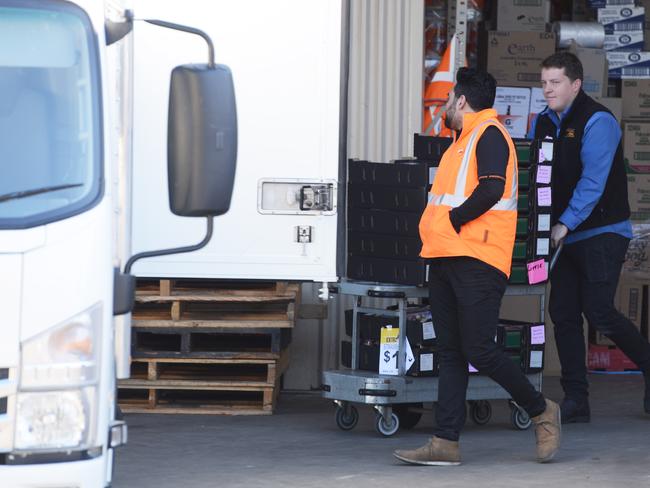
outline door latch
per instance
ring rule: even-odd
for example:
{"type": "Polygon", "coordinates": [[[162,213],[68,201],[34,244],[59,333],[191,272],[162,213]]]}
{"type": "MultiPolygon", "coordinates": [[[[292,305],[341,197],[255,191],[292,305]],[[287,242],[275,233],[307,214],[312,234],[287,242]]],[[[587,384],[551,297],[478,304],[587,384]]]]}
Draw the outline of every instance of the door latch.
{"type": "Polygon", "coordinates": [[[329,184],[324,184],[322,185],[310,185],[302,186],[300,190],[300,209],[304,211],[331,211],[333,207],[332,197],[333,185],[329,184]]]}

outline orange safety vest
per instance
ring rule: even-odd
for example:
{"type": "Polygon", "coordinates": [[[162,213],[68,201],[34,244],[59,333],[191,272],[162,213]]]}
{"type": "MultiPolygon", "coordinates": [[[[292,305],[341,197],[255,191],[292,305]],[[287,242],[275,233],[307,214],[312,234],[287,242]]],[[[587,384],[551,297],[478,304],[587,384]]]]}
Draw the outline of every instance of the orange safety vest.
{"type": "Polygon", "coordinates": [[[464,115],[462,135],[447,149],[442,158],[429,197],[429,202],[420,220],[419,229],[423,244],[421,256],[427,258],[465,256],[476,258],[502,271],[509,277],[516,231],[517,209],[517,160],[514,145],[506,129],[498,121],[495,109],[487,109],[482,111],[464,115]],[[455,232],[449,218],[449,211],[459,206],[466,201],[478,184],[478,177],[476,151],[477,142],[485,130],[492,125],[496,126],[503,134],[509,147],[509,157],[507,166],[505,187],[503,197],[491,209],[476,219],[463,225],[459,234],[455,232]]]}

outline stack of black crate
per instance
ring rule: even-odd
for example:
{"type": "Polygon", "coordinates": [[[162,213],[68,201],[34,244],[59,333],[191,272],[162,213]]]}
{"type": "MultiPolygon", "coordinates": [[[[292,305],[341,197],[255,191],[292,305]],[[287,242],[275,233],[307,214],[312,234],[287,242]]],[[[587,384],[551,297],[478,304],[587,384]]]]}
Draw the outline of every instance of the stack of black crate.
{"type": "MultiPolygon", "coordinates": [[[[436,376],[438,372],[438,359],[436,338],[429,306],[408,306],[407,311],[406,336],[411,348],[415,361],[406,374],[413,376],[436,376]]],[[[397,318],[378,314],[359,313],[357,325],[358,345],[358,369],[375,372],[379,371],[379,362],[381,329],[385,327],[397,327],[397,318]]],[[[351,367],[352,342],[344,339],[341,343],[341,361],[344,367],[351,367]]],[[[345,327],[346,335],[352,337],[353,319],[353,310],[345,310],[345,327]]]]}
{"type": "MultiPolygon", "coordinates": [[[[541,183],[538,174],[541,166],[544,175],[550,175],[549,169],[551,165],[552,153],[548,156],[541,150],[543,141],[535,141],[531,144],[529,140],[515,140],[518,159],[518,215],[510,281],[511,284],[529,284],[527,264],[542,259],[548,262],[551,251],[550,246],[550,198],[546,201],[550,188],[550,180],[546,183],[541,183]],[[540,153],[544,160],[540,162],[540,153]]],[[[548,151],[549,145],[553,142],[546,141],[544,146],[548,151]]],[[[547,181],[542,177],[541,181],[547,181]]]]}
{"type": "Polygon", "coordinates": [[[529,374],[543,371],[545,346],[544,323],[533,323],[501,319],[497,330],[496,342],[510,358],[514,362],[519,366],[524,373],[529,374]]]}
{"type": "Polygon", "coordinates": [[[351,159],[348,165],[347,244],[347,277],[355,280],[421,286],[426,284],[426,264],[419,256],[421,248],[418,226],[420,218],[427,204],[428,194],[435,170],[442,155],[451,142],[449,138],[424,137],[415,135],[415,159],[398,160],[390,164],[351,159]]]}

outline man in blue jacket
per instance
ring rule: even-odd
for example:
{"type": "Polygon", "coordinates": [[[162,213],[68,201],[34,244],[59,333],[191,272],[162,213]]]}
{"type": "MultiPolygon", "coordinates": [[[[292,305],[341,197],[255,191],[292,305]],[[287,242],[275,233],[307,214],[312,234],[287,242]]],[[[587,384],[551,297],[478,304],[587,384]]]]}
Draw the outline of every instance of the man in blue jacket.
{"type": "Polygon", "coordinates": [[[554,331],[561,365],[561,382],[565,395],[561,408],[562,423],[590,422],[583,325],[583,313],[590,325],[614,342],[644,372],[645,384],[644,409],[650,415],[650,345],[633,323],[615,309],[614,298],[632,231],[627,193],[627,185],[619,124],[611,112],[582,91],[583,68],[578,58],[569,52],[558,52],[542,62],[542,88],[548,106],[535,118],[529,136],[537,138],[551,137],[556,140],[552,173],[552,218],[551,241],[556,246],[563,240],[564,248],[551,274],[551,293],[549,311],[555,327],[554,331]]]}

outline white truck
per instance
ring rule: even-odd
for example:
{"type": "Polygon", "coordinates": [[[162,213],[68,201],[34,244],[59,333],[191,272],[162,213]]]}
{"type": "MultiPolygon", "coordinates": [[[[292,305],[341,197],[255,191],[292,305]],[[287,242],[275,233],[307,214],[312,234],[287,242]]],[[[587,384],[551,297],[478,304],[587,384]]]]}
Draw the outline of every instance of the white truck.
{"type": "MultiPolygon", "coordinates": [[[[135,277],[333,282],[344,273],[344,182],[347,157],[381,162],[412,155],[412,135],[420,131],[422,112],[424,0],[0,0],[0,373],[0,488],[93,488],[111,485],[114,449],[126,441],[126,425],[116,417],[116,382],[129,374],[130,312],[135,277]],[[157,19],[198,29],[194,31],[159,22],[147,24],[146,19],[157,19]],[[202,32],[211,38],[215,48],[208,50],[202,32]],[[235,145],[237,150],[237,169],[233,187],[235,145]]],[[[468,1],[447,2],[456,33],[464,31],[468,1]]],[[[332,323],[321,340],[333,351],[340,343],[332,323]]],[[[308,358],[336,360],[336,354],[320,352],[308,358]]]]}
{"type": "Polygon", "coordinates": [[[111,485],[114,448],[126,442],[126,425],[116,418],[116,379],[129,377],[130,313],[134,281],[129,272],[136,252],[145,252],[132,273],[137,276],[336,281],[340,213],[339,169],[346,156],[341,149],[341,87],[342,25],[344,2],[331,0],[255,2],[143,1],[132,2],[85,0],[0,0],[0,309],[3,315],[0,345],[0,485],[4,487],[101,487],[111,485]],[[237,124],[228,69],[208,59],[206,40],[160,22],[156,26],[143,20],[155,18],[199,28],[212,38],[217,61],[231,67],[237,99],[237,124]],[[215,220],[215,238],[182,250],[195,252],[157,257],[148,250],[186,246],[202,239],[214,216],[225,213],[230,203],[237,146],[239,151],[231,212],[215,220]],[[174,69],[189,62],[202,64],[174,69]]]}

